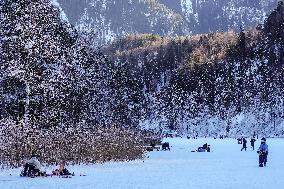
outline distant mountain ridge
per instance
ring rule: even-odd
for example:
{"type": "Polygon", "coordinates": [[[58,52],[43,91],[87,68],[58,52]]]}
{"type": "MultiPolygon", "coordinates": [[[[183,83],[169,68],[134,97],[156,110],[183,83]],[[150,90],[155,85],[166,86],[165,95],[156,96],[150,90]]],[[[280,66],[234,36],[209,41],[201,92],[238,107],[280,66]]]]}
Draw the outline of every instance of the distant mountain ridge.
{"type": "Polygon", "coordinates": [[[100,43],[104,44],[118,37],[131,33],[150,33],[162,35],[179,36],[184,35],[213,32],[220,31],[239,30],[240,26],[246,27],[255,27],[255,23],[263,23],[266,16],[276,5],[276,0],[240,0],[238,1],[232,0],[145,0],[86,0],[57,0],[66,14],[70,22],[79,28],[85,30],[95,30],[100,43]]]}
{"type": "Polygon", "coordinates": [[[85,30],[94,29],[98,37],[103,44],[119,36],[121,36],[130,33],[154,33],[162,35],[173,35],[171,36],[191,34],[190,27],[183,17],[180,14],[176,13],[163,4],[156,0],[143,0],[135,1],[131,0],[117,1],[118,0],[108,1],[105,0],[101,1],[96,0],[76,1],[59,0],[59,2],[69,18],[70,22],[79,28],[85,30]]]}

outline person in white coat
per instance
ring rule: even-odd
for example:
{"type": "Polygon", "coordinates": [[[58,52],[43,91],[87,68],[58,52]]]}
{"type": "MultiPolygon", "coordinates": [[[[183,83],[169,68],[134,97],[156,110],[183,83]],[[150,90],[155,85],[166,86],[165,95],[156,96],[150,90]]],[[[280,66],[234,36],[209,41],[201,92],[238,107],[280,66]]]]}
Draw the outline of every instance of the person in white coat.
{"type": "Polygon", "coordinates": [[[36,155],[32,155],[31,159],[30,159],[25,163],[24,170],[21,175],[22,176],[44,176],[45,174],[45,172],[41,164],[37,158],[37,156],[36,155]]]}

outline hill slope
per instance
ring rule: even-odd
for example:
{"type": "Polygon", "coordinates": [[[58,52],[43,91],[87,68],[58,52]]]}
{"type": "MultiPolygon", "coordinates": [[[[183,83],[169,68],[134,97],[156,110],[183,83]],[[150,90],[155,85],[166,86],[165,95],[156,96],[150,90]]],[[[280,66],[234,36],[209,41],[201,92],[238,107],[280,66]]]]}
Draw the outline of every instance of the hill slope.
{"type": "Polygon", "coordinates": [[[102,0],[76,0],[72,1],[66,0],[58,0],[69,19],[71,23],[83,29],[87,30],[94,29],[102,44],[120,36],[131,33],[150,33],[162,35],[168,35],[175,36],[179,35],[196,34],[220,31],[239,30],[239,26],[248,27],[253,27],[263,22],[267,14],[274,8],[276,4],[275,0],[257,0],[251,1],[245,0],[239,1],[229,0],[178,0],[174,1],[170,0],[138,0],[140,1],[126,0],[121,1],[117,0],[100,1],[102,0]]]}

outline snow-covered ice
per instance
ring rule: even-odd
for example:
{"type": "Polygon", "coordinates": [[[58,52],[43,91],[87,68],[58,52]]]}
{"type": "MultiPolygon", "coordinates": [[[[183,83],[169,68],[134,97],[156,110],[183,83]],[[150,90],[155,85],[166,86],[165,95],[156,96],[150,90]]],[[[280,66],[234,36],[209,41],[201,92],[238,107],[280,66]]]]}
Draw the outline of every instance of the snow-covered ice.
{"type": "MultiPolygon", "coordinates": [[[[268,167],[258,168],[258,156],[256,152],[251,150],[249,141],[247,151],[240,151],[242,146],[237,144],[237,140],[233,139],[216,140],[202,138],[195,140],[190,140],[177,138],[175,139],[163,139],[171,143],[171,151],[155,151],[148,154],[149,158],[145,158],[144,163],[142,160],[123,163],[111,163],[92,165],[85,165],[68,167],[69,170],[77,175],[72,178],[67,179],[54,177],[38,178],[22,178],[18,176],[20,171],[19,169],[0,171],[0,189],[51,189],[55,188],[66,189],[167,189],[267,189],[284,188],[283,172],[284,168],[284,153],[283,149],[284,143],[284,139],[268,139],[267,142],[269,146],[268,167]],[[211,145],[212,152],[206,153],[190,152],[207,142],[211,145]],[[79,176],[80,172],[88,176],[79,176]]],[[[260,139],[256,143],[256,148],[260,145],[260,139]]]]}

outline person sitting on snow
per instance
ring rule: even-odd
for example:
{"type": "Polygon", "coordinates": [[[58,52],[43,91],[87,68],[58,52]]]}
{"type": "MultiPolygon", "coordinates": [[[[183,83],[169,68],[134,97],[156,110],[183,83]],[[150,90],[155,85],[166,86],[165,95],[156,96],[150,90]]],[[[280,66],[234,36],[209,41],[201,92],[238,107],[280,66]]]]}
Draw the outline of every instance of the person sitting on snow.
{"type": "Polygon", "coordinates": [[[46,174],[41,165],[41,164],[37,158],[37,156],[32,154],[31,159],[30,159],[25,163],[23,172],[22,172],[21,176],[27,176],[31,177],[36,176],[44,176],[46,174]]]}
{"type": "Polygon", "coordinates": [[[198,147],[198,150],[196,151],[201,152],[207,152],[205,151],[210,152],[210,144],[209,146],[206,142],[202,147],[198,147]]]}
{"type": "Polygon", "coordinates": [[[206,142],[203,146],[203,149],[207,150],[208,146],[208,144],[206,142]]]}
{"type": "Polygon", "coordinates": [[[65,162],[61,163],[58,169],[56,169],[53,171],[52,172],[53,175],[62,175],[60,176],[65,175],[72,175],[65,167],[65,163],[63,163],[65,162]]]}
{"type": "Polygon", "coordinates": [[[210,152],[211,151],[210,146],[209,144],[207,147],[207,152],[210,152]]]}
{"type": "Polygon", "coordinates": [[[261,139],[261,144],[257,152],[259,155],[259,167],[261,167],[266,166],[268,153],[268,145],[266,143],[266,139],[264,138],[261,139]]]}

